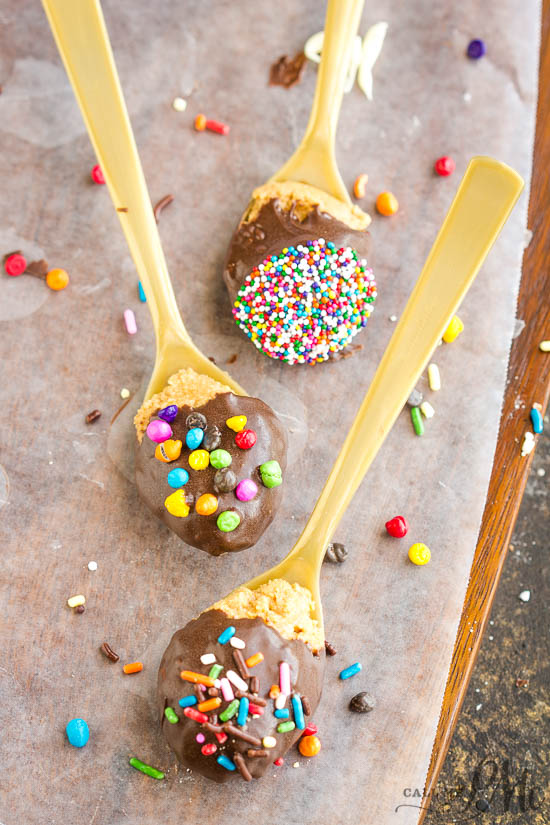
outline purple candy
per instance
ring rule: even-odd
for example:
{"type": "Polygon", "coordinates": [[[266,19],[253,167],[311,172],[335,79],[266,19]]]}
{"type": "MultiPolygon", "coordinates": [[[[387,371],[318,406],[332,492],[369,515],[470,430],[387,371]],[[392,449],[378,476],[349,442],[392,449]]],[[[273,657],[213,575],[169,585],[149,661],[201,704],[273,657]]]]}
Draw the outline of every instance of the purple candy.
{"type": "Polygon", "coordinates": [[[258,491],[258,487],[252,479],[245,479],[240,481],[235,490],[235,493],[238,499],[243,502],[252,500],[256,495],[258,491]]]}
{"type": "Polygon", "coordinates": [[[158,417],[168,423],[172,422],[176,417],[178,413],[178,409],[177,405],[170,405],[160,410],[157,414],[158,417]]]}
{"type": "Polygon", "coordinates": [[[172,434],[172,428],[167,422],[160,420],[153,420],[148,424],[146,432],[148,437],[153,441],[157,443],[161,443],[171,438],[172,434]]]}
{"type": "Polygon", "coordinates": [[[467,50],[467,54],[470,59],[476,60],[482,57],[486,53],[486,49],[484,41],[480,39],[473,39],[469,44],[467,50]]]}

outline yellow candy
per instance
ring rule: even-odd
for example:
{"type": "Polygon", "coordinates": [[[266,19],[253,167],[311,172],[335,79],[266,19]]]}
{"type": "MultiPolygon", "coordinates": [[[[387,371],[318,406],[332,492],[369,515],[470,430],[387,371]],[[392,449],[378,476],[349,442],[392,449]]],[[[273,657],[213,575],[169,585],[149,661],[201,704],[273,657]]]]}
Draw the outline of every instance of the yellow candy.
{"type": "Polygon", "coordinates": [[[155,457],[164,463],[169,463],[179,458],[182,448],[182,441],[180,440],[168,439],[160,444],[159,443],[155,449],[155,457]]]}
{"type": "Polygon", "coordinates": [[[419,566],[425,565],[430,561],[431,553],[428,547],[422,543],[415,543],[410,548],[408,552],[408,556],[411,562],[419,566]]]}
{"type": "Polygon", "coordinates": [[[236,432],[240,432],[245,428],[247,421],[247,417],[243,415],[239,415],[237,416],[233,416],[226,420],[226,425],[232,430],[236,432]]]}
{"type": "Polygon", "coordinates": [[[458,316],[454,316],[451,320],[448,326],[443,335],[443,339],[446,343],[450,343],[455,340],[458,336],[464,329],[464,324],[458,316]]]}
{"type": "Polygon", "coordinates": [[[188,459],[190,467],[195,470],[204,470],[209,466],[210,456],[209,452],[202,449],[198,449],[191,452],[188,459]]]}
{"type": "Polygon", "coordinates": [[[166,498],[164,504],[169,513],[174,516],[183,518],[188,516],[190,509],[186,501],[186,495],[182,489],[178,489],[166,498]]]}

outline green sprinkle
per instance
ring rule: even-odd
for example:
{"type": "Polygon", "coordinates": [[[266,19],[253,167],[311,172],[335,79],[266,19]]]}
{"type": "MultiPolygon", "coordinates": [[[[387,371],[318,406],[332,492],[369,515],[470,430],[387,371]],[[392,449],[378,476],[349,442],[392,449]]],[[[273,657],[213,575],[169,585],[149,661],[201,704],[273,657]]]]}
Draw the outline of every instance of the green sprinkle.
{"type": "Polygon", "coordinates": [[[240,703],[238,699],[234,699],[227,707],[223,712],[219,714],[219,719],[224,722],[230,720],[238,711],[240,703]]]}
{"type": "Polygon", "coordinates": [[[284,733],[289,732],[295,729],[295,722],[290,720],[280,723],[277,727],[277,733],[284,733]]]}
{"type": "Polygon", "coordinates": [[[217,517],[217,525],[218,529],[224,532],[231,532],[237,528],[240,523],[240,517],[238,513],[234,511],[224,511],[217,517]]]}
{"type": "Polygon", "coordinates": [[[417,436],[422,436],[424,433],[424,426],[420,409],[419,407],[412,407],[410,411],[414,430],[417,436]]]}
{"type": "Polygon", "coordinates": [[[223,449],[216,449],[210,453],[210,464],[217,469],[221,469],[230,466],[232,462],[232,458],[229,452],[223,449]]]}
{"type": "Polygon", "coordinates": [[[179,719],[176,713],[172,707],[166,707],[164,713],[165,716],[170,723],[174,724],[178,723],[179,719]]]}
{"type": "Polygon", "coordinates": [[[260,465],[260,474],[262,479],[262,483],[268,488],[273,488],[282,485],[282,471],[279,463],[275,460],[269,460],[260,465]]]}
{"type": "Polygon", "coordinates": [[[162,772],[142,762],[138,758],[132,757],[129,761],[130,765],[141,772],[151,777],[159,780],[164,779],[165,774],[162,772]]]}
{"type": "Polygon", "coordinates": [[[219,664],[213,664],[209,672],[208,676],[213,679],[217,679],[223,669],[223,666],[219,664]]]}

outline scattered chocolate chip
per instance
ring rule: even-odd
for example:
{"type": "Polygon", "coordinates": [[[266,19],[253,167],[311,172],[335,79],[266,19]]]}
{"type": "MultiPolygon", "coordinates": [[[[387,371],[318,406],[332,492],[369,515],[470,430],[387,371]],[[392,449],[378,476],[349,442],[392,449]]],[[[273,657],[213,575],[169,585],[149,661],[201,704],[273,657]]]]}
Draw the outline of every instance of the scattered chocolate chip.
{"type": "Polygon", "coordinates": [[[186,427],[189,429],[199,428],[205,430],[207,426],[207,421],[206,417],[202,414],[198,412],[192,412],[187,416],[186,421],[186,427]]]}
{"type": "Polygon", "coordinates": [[[325,645],[325,649],[326,653],[328,656],[332,656],[336,655],[337,651],[335,647],[330,643],[329,643],[326,639],[324,643],[325,645]]]}
{"type": "Polygon", "coordinates": [[[305,716],[310,716],[311,714],[311,705],[309,700],[307,696],[302,695],[301,698],[303,711],[305,716]]]}
{"type": "Polygon", "coordinates": [[[46,279],[45,278],[49,270],[49,265],[45,259],[41,259],[39,260],[30,262],[27,266],[25,273],[42,279],[46,279]]]}
{"type": "Polygon", "coordinates": [[[129,211],[127,207],[118,207],[117,210],[117,212],[126,213],[129,211]]]}
{"type": "Polygon", "coordinates": [[[104,642],[100,647],[100,651],[110,660],[113,662],[118,662],[120,657],[115,653],[107,642],[104,642]]]}
{"type": "Polygon", "coordinates": [[[92,423],[101,417],[101,413],[97,408],[86,415],[85,422],[86,420],[86,424],[90,424],[92,423]]]}
{"type": "Polygon", "coordinates": [[[344,562],[348,554],[346,547],[342,543],[333,542],[328,545],[326,551],[324,559],[325,562],[336,563],[340,563],[344,562]]]}
{"type": "Polygon", "coordinates": [[[221,443],[221,432],[217,425],[208,425],[205,430],[203,440],[201,447],[210,452],[218,448],[221,443]]]}
{"type": "Polygon", "coordinates": [[[481,812],[485,812],[489,811],[490,807],[490,806],[489,802],[485,799],[481,799],[476,802],[476,809],[480,811],[481,812]]]}
{"type": "Polygon", "coordinates": [[[83,605],[78,605],[75,609],[75,613],[81,614],[85,612],[85,606],[83,605]]]}
{"type": "Polygon", "coordinates": [[[156,221],[158,224],[161,211],[170,204],[171,204],[175,197],[171,194],[168,194],[159,200],[156,204],[153,209],[153,213],[156,221]]]}
{"type": "Polygon", "coordinates": [[[376,705],[376,701],[373,696],[366,692],[360,692],[351,699],[349,705],[350,710],[357,713],[367,713],[373,710],[376,705]]]}
{"type": "MultiPolygon", "coordinates": [[[[259,677],[257,676],[252,676],[249,683],[250,691],[253,694],[258,694],[260,686],[259,677]]],[[[258,701],[258,697],[255,696],[254,699],[257,705],[262,703],[258,701]]]]}
{"type": "Polygon", "coordinates": [[[232,364],[236,362],[238,357],[238,353],[234,353],[227,359],[226,363],[228,364],[232,364]]]}
{"type": "Polygon", "coordinates": [[[306,63],[306,55],[302,52],[298,52],[292,59],[287,55],[281,56],[270,68],[269,81],[269,85],[278,85],[288,89],[297,84],[301,79],[306,63]]]}
{"type": "Polygon", "coordinates": [[[217,493],[226,493],[230,492],[236,488],[238,481],[237,477],[233,470],[229,467],[225,467],[216,471],[214,478],[214,488],[217,493]]]}

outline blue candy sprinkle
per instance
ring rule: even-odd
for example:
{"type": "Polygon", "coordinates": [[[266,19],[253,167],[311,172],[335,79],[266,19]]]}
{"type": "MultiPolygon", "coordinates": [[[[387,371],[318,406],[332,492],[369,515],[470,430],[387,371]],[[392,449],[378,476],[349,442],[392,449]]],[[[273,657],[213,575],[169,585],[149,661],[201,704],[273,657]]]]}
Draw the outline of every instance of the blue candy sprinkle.
{"type": "Polygon", "coordinates": [[[355,675],[362,670],[362,666],[358,661],[341,671],[339,675],[340,679],[345,680],[355,675]]]}
{"type": "Polygon", "coordinates": [[[70,720],[66,727],[66,732],[69,742],[72,746],[80,748],[85,746],[89,739],[89,729],[85,720],[79,718],[75,718],[70,720]]]}
{"type": "Polygon", "coordinates": [[[539,434],[543,432],[543,418],[541,412],[535,407],[533,407],[530,412],[533,430],[535,434],[539,434]]]}
{"type": "Polygon", "coordinates": [[[239,726],[243,726],[246,724],[249,708],[249,699],[243,696],[240,700],[239,709],[237,719],[237,723],[239,726]]]}
{"type": "Polygon", "coordinates": [[[232,760],[224,754],[220,754],[217,758],[216,762],[226,769],[230,771],[236,770],[236,767],[232,760]]]}
{"type": "Polygon", "coordinates": [[[189,478],[189,474],[185,469],[181,468],[177,468],[170,471],[167,476],[167,481],[169,485],[173,488],[177,489],[182,487],[188,482],[189,478]]]}
{"type": "Polygon", "coordinates": [[[140,281],[138,281],[138,286],[139,300],[142,302],[146,302],[146,296],[142,285],[140,281]]]}
{"type": "Polygon", "coordinates": [[[219,644],[225,644],[235,635],[236,631],[235,627],[229,626],[220,634],[217,640],[219,644]]]}
{"type": "Polygon", "coordinates": [[[288,719],[290,714],[288,709],[284,708],[282,709],[276,709],[274,712],[274,716],[279,719],[288,719]]]}
{"type": "Polygon", "coordinates": [[[194,450],[198,448],[202,442],[204,437],[204,430],[198,427],[190,429],[187,433],[186,438],[186,445],[189,449],[194,450]]]}
{"type": "Polygon", "coordinates": [[[181,698],[178,703],[182,708],[193,706],[197,703],[197,697],[193,695],[189,695],[181,698]]]}
{"type": "Polygon", "coordinates": [[[292,695],[292,705],[295,723],[297,729],[302,730],[306,728],[305,722],[302,704],[301,697],[297,695],[292,695]]]}

